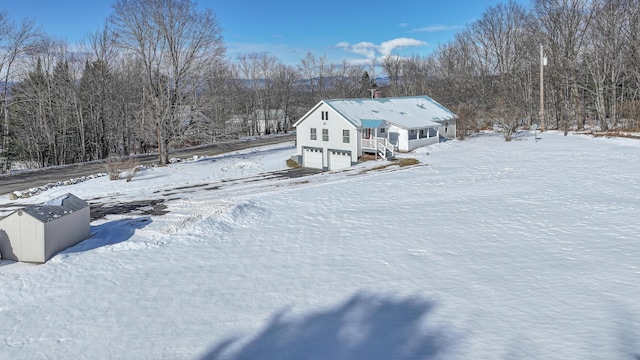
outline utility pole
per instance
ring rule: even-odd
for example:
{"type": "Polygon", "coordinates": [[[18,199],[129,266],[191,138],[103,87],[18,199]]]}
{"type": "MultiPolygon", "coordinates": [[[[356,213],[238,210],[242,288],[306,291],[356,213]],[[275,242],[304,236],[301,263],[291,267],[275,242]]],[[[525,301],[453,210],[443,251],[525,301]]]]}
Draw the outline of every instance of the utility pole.
{"type": "Polygon", "coordinates": [[[546,58],[544,55],[543,45],[540,45],[540,108],[539,112],[540,126],[541,132],[545,130],[545,121],[544,100],[544,65],[546,65],[546,58]]]}

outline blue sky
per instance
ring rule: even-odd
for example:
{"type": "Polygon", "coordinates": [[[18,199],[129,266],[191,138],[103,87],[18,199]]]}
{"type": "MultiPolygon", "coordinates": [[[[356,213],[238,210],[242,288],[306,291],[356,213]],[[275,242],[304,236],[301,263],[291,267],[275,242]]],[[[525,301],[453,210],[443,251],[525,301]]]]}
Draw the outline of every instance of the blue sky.
{"type": "MultiPolygon", "coordinates": [[[[309,51],[317,57],[325,55],[330,62],[350,61],[370,64],[372,58],[390,54],[399,55],[428,54],[440,44],[447,42],[466,25],[479,18],[487,8],[508,0],[428,0],[386,1],[374,0],[362,1],[328,0],[315,2],[284,0],[261,1],[233,0],[205,0],[196,2],[202,8],[209,8],[213,10],[223,30],[222,34],[230,57],[252,52],[267,52],[287,64],[298,64],[309,51]]],[[[97,31],[111,12],[111,0],[0,0],[0,9],[6,10],[12,19],[33,18],[47,34],[66,39],[70,43],[82,42],[86,34],[97,31]]],[[[529,0],[518,0],[521,4],[528,5],[529,0]]]]}

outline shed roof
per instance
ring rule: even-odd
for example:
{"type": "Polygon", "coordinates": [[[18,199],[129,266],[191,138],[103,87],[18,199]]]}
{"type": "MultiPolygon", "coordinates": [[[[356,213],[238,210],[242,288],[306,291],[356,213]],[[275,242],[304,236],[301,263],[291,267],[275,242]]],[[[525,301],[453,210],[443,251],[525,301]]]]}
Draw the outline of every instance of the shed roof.
{"type": "Polygon", "coordinates": [[[20,211],[22,211],[32,216],[43,223],[49,222],[89,206],[88,203],[72,194],[69,193],[49,201],[41,205],[34,205],[26,207],[20,211]]]}
{"type": "Polygon", "coordinates": [[[444,121],[452,119],[456,117],[456,115],[428,96],[412,96],[410,97],[380,98],[323,100],[322,101],[355,126],[362,127],[364,120],[382,120],[404,128],[410,129],[441,126],[435,121],[444,121]]]}

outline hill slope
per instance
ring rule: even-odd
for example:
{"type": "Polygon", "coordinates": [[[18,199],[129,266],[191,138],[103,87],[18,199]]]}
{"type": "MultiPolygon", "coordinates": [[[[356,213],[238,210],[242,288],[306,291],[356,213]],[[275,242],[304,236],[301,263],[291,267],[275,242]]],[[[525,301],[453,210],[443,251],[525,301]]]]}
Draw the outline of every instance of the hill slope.
{"type": "Polygon", "coordinates": [[[319,174],[297,179],[266,179],[227,187],[201,186],[283,169],[293,145],[273,146],[145,171],[129,183],[97,179],[43,193],[30,201],[43,201],[69,191],[102,204],[164,197],[169,212],[163,216],[135,215],[108,216],[91,224],[93,237],[40,266],[2,262],[0,269],[0,358],[42,358],[301,359],[542,358],[546,359],[629,358],[640,355],[640,268],[638,264],[640,219],[640,146],[637,141],[601,139],[545,133],[537,143],[530,134],[508,143],[498,135],[483,134],[461,142],[446,142],[410,153],[426,166],[372,170],[378,163],[365,163],[345,172],[319,174]]]}

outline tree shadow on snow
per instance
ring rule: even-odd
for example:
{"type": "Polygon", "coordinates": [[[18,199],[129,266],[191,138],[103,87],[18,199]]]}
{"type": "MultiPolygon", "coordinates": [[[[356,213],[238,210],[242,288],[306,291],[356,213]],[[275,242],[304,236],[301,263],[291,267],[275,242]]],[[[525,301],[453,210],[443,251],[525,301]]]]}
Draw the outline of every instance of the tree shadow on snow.
{"type": "Polygon", "coordinates": [[[397,299],[368,294],[358,294],[340,306],[301,317],[293,318],[284,312],[275,315],[268,325],[254,337],[249,339],[237,338],[230,338],[219,343],[201,359],[206,360],[294,360],[302,359],[309,360],[384,359],[405,360],[432,359],[442,355],[450,341],[450,337],[443,331],[429,326],[425,321],[433,306],[431,302],[416,298],[397,299]]]}
{"type": "Polygon", "coordinates": [[[152,222],[151,217],[147,216],[146,217],[122,219],[112,221],[96,226],[91,226],[91,236],[87,239],[59,253],[61,254],[68,253],[83,252],[106,246],[115,244],[126,241],[134,235],[136,230],[144,228],[152,222]]]}

